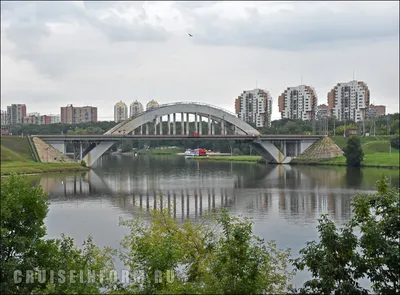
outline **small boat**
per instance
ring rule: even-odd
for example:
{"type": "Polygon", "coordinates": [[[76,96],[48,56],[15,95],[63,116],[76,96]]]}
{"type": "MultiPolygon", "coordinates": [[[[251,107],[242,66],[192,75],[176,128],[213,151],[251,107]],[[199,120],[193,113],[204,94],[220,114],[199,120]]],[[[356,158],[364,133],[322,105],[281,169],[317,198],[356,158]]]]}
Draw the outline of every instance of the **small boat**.
{"type": "Polygon", "coordinates": [[[186,156],[184,157],[201,156],[207,156],[207,153],[205,149],[198,148],[194,150],[189,149],[185,151],[184,155],[186,156]]]}
{"type": "Polygon", "coordinates": [[[188,157],[197,156],[197,152],[196,154],[195,150],[187,149],[184,154],[185,157],[188,157]]]}

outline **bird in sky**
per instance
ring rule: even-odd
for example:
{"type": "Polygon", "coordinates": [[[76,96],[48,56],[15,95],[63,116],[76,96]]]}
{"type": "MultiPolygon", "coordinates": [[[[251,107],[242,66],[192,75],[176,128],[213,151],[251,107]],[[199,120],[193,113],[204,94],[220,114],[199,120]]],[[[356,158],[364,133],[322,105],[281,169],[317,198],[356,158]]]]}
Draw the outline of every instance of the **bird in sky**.
{"type": "Polygon", "coordinates": [[[193,37],[193,35],[189,33],[187,34],[191,37],[193,37]]]}

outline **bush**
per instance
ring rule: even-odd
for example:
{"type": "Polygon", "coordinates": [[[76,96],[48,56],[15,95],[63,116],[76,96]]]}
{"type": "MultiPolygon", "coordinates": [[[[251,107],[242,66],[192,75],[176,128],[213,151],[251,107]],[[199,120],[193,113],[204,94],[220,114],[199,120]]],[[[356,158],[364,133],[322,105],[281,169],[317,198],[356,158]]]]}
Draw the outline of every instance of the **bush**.
{"type": "Polygon", "coordinates": [[[232,153],[234,153],[232,154],[236,156],[237,155],[241,155],[242,154],[240,150],[241,149],[235,148],[234,148],[232,153]]]}
{"type": "Polygon", "coordinates": [[[399,134],[395,134],[397,135],[392,136],[390,140],[390,143],[393,148],[400,149],[400,138],[399,134]]]}
{"type": "Polygon", "coordinates": [[[360,166],[360,165],[363,160],[364,154],[361,146],[359,137],[355,136],[351,136],[347,141],[346,145],[343,150],[344,152],[344,156],[346,157],[346,161],[348,166],[360,166]]]}
{"type": "Polygon", "coordinates": [[[85,161],[83,160],[81,160],[80,165],[84,167],[86,167],[87,166],[85,161]]]}

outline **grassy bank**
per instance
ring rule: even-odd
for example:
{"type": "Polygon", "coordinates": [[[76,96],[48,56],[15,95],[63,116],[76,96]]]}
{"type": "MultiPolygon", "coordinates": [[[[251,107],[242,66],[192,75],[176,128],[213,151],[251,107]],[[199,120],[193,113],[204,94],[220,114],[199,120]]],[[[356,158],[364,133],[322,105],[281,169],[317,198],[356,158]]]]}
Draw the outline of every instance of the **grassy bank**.
{"type": "Polygon", "coordinates": [[[159,149],[159,150],[154,149],[148,150],[139,150],[138,149],[137,154],[142,155],[170,155],[185,152],[181,149],[162,149],[164,150],[159,149]]]}
{"type": "Polygon", "coordinates": [[[82,166],[78,163],[49,163],[35,162],[32,157],[26,138],[16,137],[5,137],[1,137],[1,143],[0,147],[1,153],[1,158],[0,167],[1,175],[7,175],[13,172],[17,173],[28,174],[52,172],[61,172],[84,171],[90,169],[82,166]]]}
{"type": "Polygon", "coordinates": [[[238,162],[257,163],[265,163],[261,156],[211,156],[203,157],[199,156],[195,156],[193,157],[188,157],[188,159],[200,160],[219,161],[227,161],[238,162]]]}
{"type": "MultiPolygon", "coordinates": [[[[367,167],[376,167],[395,168],[399,168],[399,150],[390,147],[390,136],[377,136],[375,137],[360,137],[360,141],[364,154],[364,159],[360,166],[367,167]]],[[[292,160],[291,164],[316,165],[327,165],[346,166],[346,160],[344,156],[341,156],[330,159],[299,159],[299,158],[292,160]]],[[[345,147],[348,138],[344,138],[343,136],[334,136],[330,138],[342,149],[345,147]]]]}

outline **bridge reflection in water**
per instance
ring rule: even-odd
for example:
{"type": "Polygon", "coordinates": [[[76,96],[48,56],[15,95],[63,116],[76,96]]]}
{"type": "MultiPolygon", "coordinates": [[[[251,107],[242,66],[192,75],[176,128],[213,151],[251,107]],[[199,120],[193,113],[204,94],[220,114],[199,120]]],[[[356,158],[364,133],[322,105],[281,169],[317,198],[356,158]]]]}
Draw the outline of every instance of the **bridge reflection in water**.
{"type": "MultiPolygon", "coordinates": [[[[190,160],[186,165],[191,169],[179,171],[165,159],[165,165],[159,165],[155,168],[151,168],[153,164],[151,158],[142,158],[143,170],[131,169],[122,166],[118,169],[101,169],[70,176],[55,175],[38,178],[35,183],[40,184],[49,195],[50,202],[74,203],[78,204],[90,200],[106,203],[131,216],[142,209],[146,211],[155,208],[167,208],[175,218],[199,218],[214,209],[230,208],[231,212],[250,215],[257,219],[265,219],[276,213],[290,223],[313,223],[321,213],[329,213],[333,219],[339,222],[348,220],[351,214],[350,200],[353,195],[361,190],[372,192],[373,186],[359,183],[354,188],[349,183],[344,169],[324,169],[312,167],[293,167],[280,165],[247,165],[231,163],[205,163],[190,160]],[[203,164],[205,168],[200,169],[203,164]]],[[[109,157],[107,161],[119,161],[122,157],[109,157]]]]}

